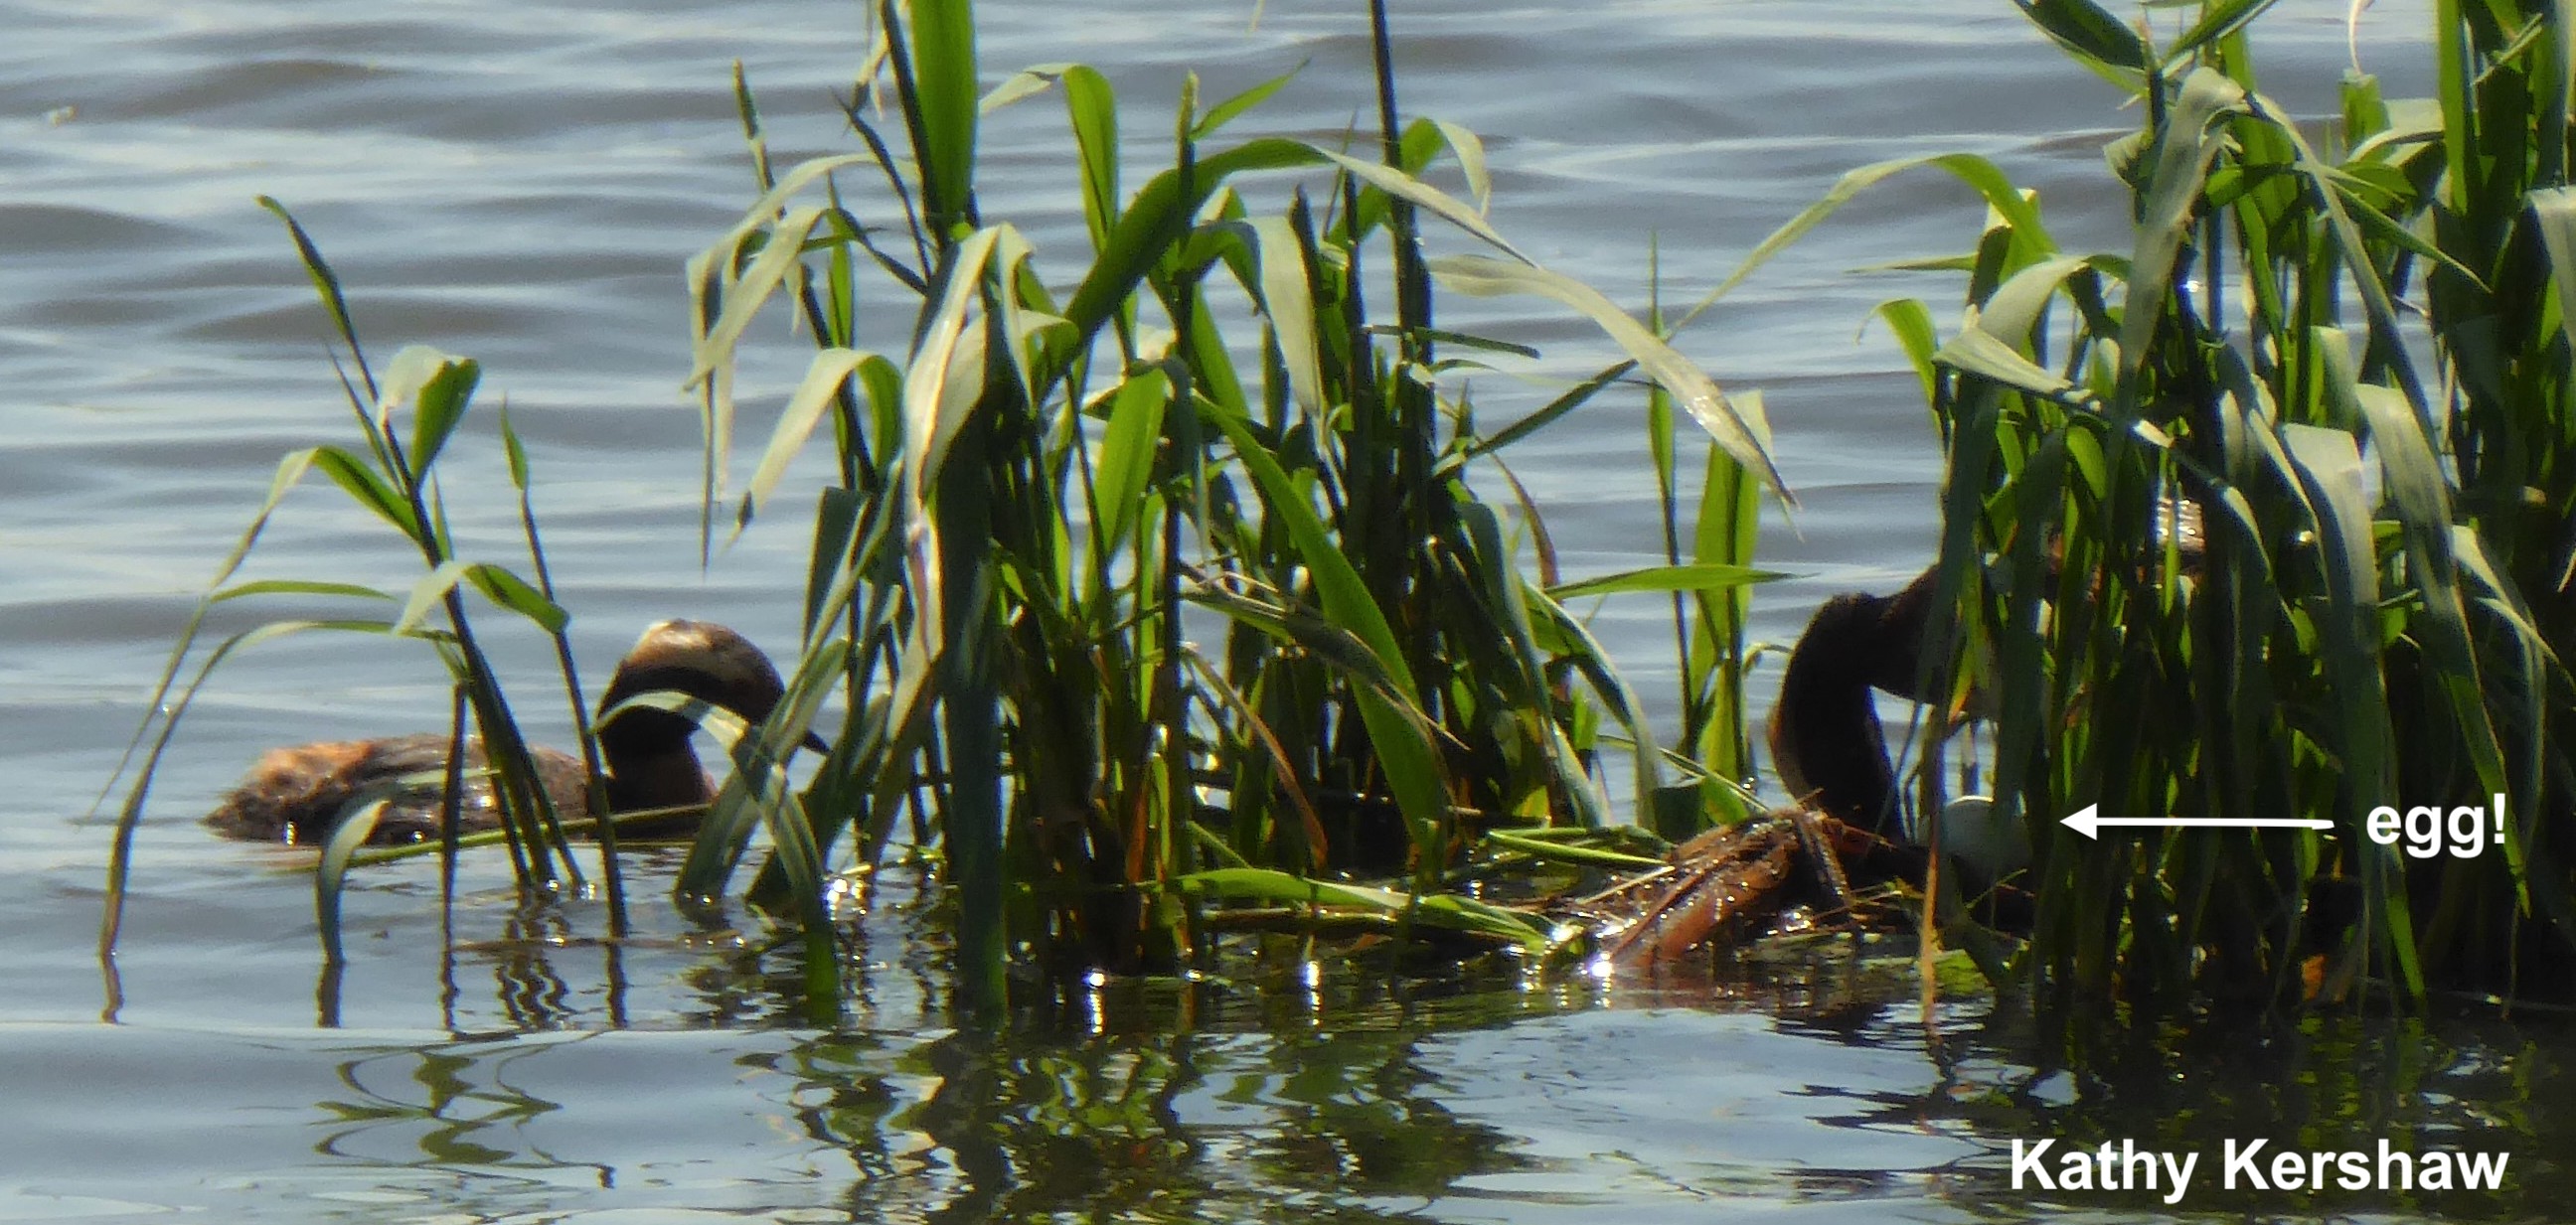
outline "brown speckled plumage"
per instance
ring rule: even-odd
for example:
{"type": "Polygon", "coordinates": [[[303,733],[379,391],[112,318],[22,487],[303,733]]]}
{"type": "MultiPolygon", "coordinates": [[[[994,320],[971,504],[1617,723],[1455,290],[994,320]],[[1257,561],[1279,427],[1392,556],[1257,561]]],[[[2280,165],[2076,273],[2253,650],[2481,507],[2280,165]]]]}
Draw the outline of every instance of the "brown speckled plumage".
{"type": "MultiPolygon", "coordinates": [[[[362,791],[410,775],[430,778],[397,791],[369,841],[395,844],[436,836],[449,739],[443,734],[424,734],[359,741],[319,743],[275,750],[263,756],[206,821],[225,837],[304,844],[321,840],[348,803],[362,791]]],[[[650,626],[621,663],[600,702],[603,713],[635,694],[675,689],[732,711],[754,724],[769,716],[784,688],[769,659],[739,634],[713,623],[674,620],[650,626]]],[[[690,745],[694,724],[672,713],[638,708],[601,727],[600,740],[611,810],[621,812],[705,803],[713,790],[690,745]]],[[[531,751],[542,784],[560,814],[590,816],[584,767],[575,755],[542,748],[531,751]]],[[[499,818],[489,779],[469,777],[459,808],[460,828],[470,831],[495,827],[499,818]]],[[[486,764],[480,740],[471,740],[467,752],[468,770],[486,764]]]]}

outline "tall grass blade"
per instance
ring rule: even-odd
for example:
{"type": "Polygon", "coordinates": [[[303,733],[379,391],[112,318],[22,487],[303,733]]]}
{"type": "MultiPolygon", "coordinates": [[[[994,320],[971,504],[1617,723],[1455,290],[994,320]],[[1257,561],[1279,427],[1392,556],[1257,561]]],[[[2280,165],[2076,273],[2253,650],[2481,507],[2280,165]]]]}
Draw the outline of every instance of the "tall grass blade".
{"type": "Polygon", "coordinates": [[[1574,309],[1593,321],[1663,388],[1740,464],[1762,474],[1773,495],[1794,506],[1794,499],[1770,455],[1770,430],[1760,413],[1727,398],[1710,377],[1597,291],[1568,277],[1531,266],[1510,264],[1481,256],[1453,256],[1430,261],[1434,274],[1450,289],[1478,296],[1523,293],[1547,297],[1574,309]]]}

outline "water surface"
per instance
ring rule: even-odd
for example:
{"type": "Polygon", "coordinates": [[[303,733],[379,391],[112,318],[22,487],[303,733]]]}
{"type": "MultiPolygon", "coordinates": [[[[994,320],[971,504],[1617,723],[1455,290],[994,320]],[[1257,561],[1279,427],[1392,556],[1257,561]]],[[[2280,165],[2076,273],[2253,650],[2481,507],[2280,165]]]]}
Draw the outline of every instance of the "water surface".
{"type": "MultiPolygon", "coordinates": [[[[842,3],[69,4],[16,5],[0,55],[0,770],[0,927],[0,1220],[166,1216],[367,1221],[955,1220],[1083,1214],[1278,1220],[1696,1220],[1717,1209],[1820,1220],[2175,1216],[2152,1197],[2012,1193],[2002,1177],[2013,1138],[2206,1137],[2305,1127],[2305,1144],[2489,1144],[2518,1154],[2505,1199],[2195,1197],[2185,1211],[2544,1216],[2568,1188],[2550,1145],[2570,1046],[2552,1030],[2333,1023],[2275,1048],[2176,1065],[2116,1093],[2025,1066],[2023,1037],[1971,1000],[1923,1016],[1904,980],[1834,962],[1766,982],[1389,984],[1350,970],[1302,980],[1101,985],[989,1036],[944,1030],[937,957],[900,871],[869,900],[846,1023],[818,1032],[794,1007],[794,969],[737,913],[679,913],[657,901],[670,864],[642,862],[638,938],[611,948],[592,902],[517,907],[492,864],[471,868],[450,958],[428,869],[374,871],[350,898],[352,964],[336,988],[319,977],[307,886],[292,855],[213,842],[193,821],[264,746],[422,728],[445,709],[435,663],[323,637],[270,644],[207,690],[164,769],[142,832],[114,1026],[92,954],[107,830],[86,818],[187,611],[286,452],[347,434],[318,309],[262,192],[291,206],[335,262],[377,355],[418,342],[477,357],[531,446],[557,579],[594,673],[655,617],[714,616],[774,645],[792,637],[803,545],[792,514],[756,527],[701,571],[681,263],[737,217],[751,184],[725,83],[737,58],[762,96],[778,159],[849,150],[830,101],[854,67],[863,11],[842,3]]],[[[1404,105],[1482,132],[1495,169],[1494,223],[1537,260],[1639,304],[1657,258],[1667,302],[1691,301],[1846,168],[1899,155],[1969,149],[2031,186],[2068,243],[2126,245],[2099,148],[2134,119],[2001,4],[1662,0],[1600,5],[1400,4],[1404,105]]],[[[1980,216],[1968,193],[1927,172],[1874,191],[1711,313],[1680,342],[1730,389],[1763,388],[1803,510],[1766,526],[1765,561],[1797,575],[1757,598],[1757,634],[1785,641],[1827,592],[1895,586],[1929,554],[1937,461],[1912,377],[1868,310],[1914,294],[1956,318],[1945,280],[1854,270],[1963,249],[1980,216]]],[[[1233,130],[1332,138],[1366,119],[1366,30],[1354,7],[986,4],[985,71],[1081,59],[1117,82],[1139,173],[1189,70],[1218,98],[1295,69],[1296,81],[1233,130]]],[[[1656,529],[1636,403],[1602,402],[1515,456],[1575,573],[1648,564],[1656,529]]],[[[997,115],[985,136],[984,210],[1029,232],[1050,275],[1068,277],[1082,248],[1058,106],[1045,97],[997,115]]],[[[253,572],[407,586],[415,562],[321,486],[289,497],[253,572]]],[[[1501,421],[1611,358],[1606,345],[1543,306],[1478,301],[1443,320],[1545,348],[1533,371],[1477,380],[1482,419],[1501,421]]],[[[2323,115],[2346,56],[2341,4],[2292,3],[2264,20],[2267,91],[2323,115]]],[[[487,422],[446,461],[457,531],[469,555],[517,558],[512,509],[487,422]]],[[[2421,3],[2383,3],[2362,21],[2364,56],[2399,95],[2427,87],[2421,3]]],[[[1652,601],[1606,607],[1601,623],[1661,710],[1672,706],[1652,601]]],[[[782,326],[759,336],[741,390],[754,439],[804,363],[782,326]]],[[[511,642],[513,675],[543,683],[543,646],[511,642]]],[[[277,613],[225,609],[219,632],[277,613]]]]}

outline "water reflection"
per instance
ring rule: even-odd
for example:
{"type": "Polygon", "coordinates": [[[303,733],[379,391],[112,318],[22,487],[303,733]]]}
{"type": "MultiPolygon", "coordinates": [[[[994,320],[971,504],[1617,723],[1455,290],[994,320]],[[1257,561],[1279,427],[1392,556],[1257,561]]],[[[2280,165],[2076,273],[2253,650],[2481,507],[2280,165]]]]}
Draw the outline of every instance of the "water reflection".
{"type": "Polygon", "coordinates": [[[646,1192],[676,1182],[671,1166],[697,1163],[736,1187],[746,1201],[830,1207],[854,1220],[982,1221],[1079,1213],[1128,1220],[1275,1218],[1284,1204],[1312,1220],[1391,1221],[1456,1191],[1463,1179],[1530,1168],[1508,1129],[1454,1113],[1437,1099],[1444,1086],[1413,1035],[1366,1032],[1280,1041],[1188,1034],[1059,1041],[961,1033],[930,1040],[862,1034],[822,1034],[726,1061],[740,1072],[731,1102],[708,1086],[717,1050],[632,1047],[614,1036],[451,1045],[365,1054],[338,1064],[336,1091],[316,1103],[312,1152],[334,1176],[365,1168],[377,1187],[452,1191],[479,1216],[523,1213],[525,1196],[575,1187],[646,1192]],[[697,1154],[675,1160],[667,1142],[603,1160],[586,1155],[601,1139],[563,1104],[591,1088],[571,1064],[644,1077],[666,1058],[681,1087],[676,1097],[643,1096],[630,1123],[666,1128],[697,1154]],[[764,1130],[805,1152],[748,1152],[747,1138],[764,1130]],[[525,1088],[520,1079],[573,1090],[525,1088]]]}
{"type": "MultiPolygon", "coordinates": [[[[1964,1056],[1919,1103],[1890,1110],[1956,1122],[1997,1145],[2055,1137],[2058,1151],[2132,1142],[2138,1150],[2201,1155],[2187,1206],[2276,1212],[2286,1201],[2438,1213],[2445,1219],[2510,1214],[2525,1205],[2568,1203],[2576,1183],[2562,1129],[2571,1122],[2566,1034],[2562,1024],[2507,1026],[2489,1016],[2421,1017],[2318,1016],[2278,1034],[2253,1036],[2239,1026],[2177,1026],[2145,1034],[2081,1074],[2000,1062],[1996,1052],[2030,1048],[2027,1021],[2016,1013],[1999,1013],[1963,1047],[1964,1056]],[[2399,1154],[2449,1150],[2510,1155],[2504,1192],[2331,1189],[2317,1194],[2225,1186],[2219,1166],[2231,1141],[2247,1144],[2265,1140],[2263,1169],[2282,1151],[2377,1154],[2382,1140],[2399,1154]]],[[[2018,1216],[2036,1197],[1991,1174],[1952,1185],[1954,1199],[1983,1205],[1999,1216],[2018,1216]]],[[[2061,1194],[2068,1202],[2170,1211],[2159,1192],[2061,1194]]]]}
{"type": "Polygon", "coordinates": [[[806,1138],[846,1154],[859,1175],[839,1201],[857,1219],[986,1220],[1082,1212],[1132,1220],[1270,1217],[1283,1202],[1338,1220],[1401,1220],[1400,1202],[1424,1203],[1449,1195],[1463,1178],[1526,1168],[1509,1131],[1457,1115],[1438,1101],[1442,1083],[1421,1058],[1418,1037],[1389,1031],[1272,1040],[1185,1034],[1103,1037],[1058,1044],[961,1033],[895,1050],[878,1038],[827,1036],[749,1062],[793,1078],[794,1117],[806,1138]]]}
{"type": "MultiPolygon", "coordinates": [[[[443,917],[432,872],[380,874],[361,897],[347,1004],[355,1026],[415,1015],[436,997],[448,1036],[391,1046],[358,1030],[306,1040],[216,1037],[269,1048],[264,1065],[201,1052],[154,1070],[151,1022],[124,1030],[149,1045],[139,1079],[196,1084],[209,1102],[258,1102],[289,1143],[225,1156],[244,1191],[325,1187],[457,1204],[474,1219],[564,1220],[566,1207],[957,1221],[1102,1213],[1139,1219],[1546,1219],[1717,1203],[1846,1218],[2023,1219],[2056,1208],[2157,1219],[2204,1211],[2506,1216],[2576,1198],[2560,1135],[2576,1092],[2563,1023],[2330,1017],[2260,1041],[2215,1025],[2148,1033],[2084,1078],[2030,1062],[2039,1043],[2023,1009],[1958,1000],[1923,1016],[1909,942],[1828,941],[1779,956],[1605,977],[1491,961],[1439,970],[1368,954],[1320,961],[1300,942],[1251,940],[1187,977],[1028,982],[1007,1025],[965,1033],[943,1030],[943,940],[921,878],[896,869],[851,897],[837,949],[853,996],[842,1026],[820,1032],[804,1022],[802,942],[774,938],[742,907],[636,907],[645,929],[610,942],[596,902],[469,887],[443,917]],[[2227,1192],[2215,1173],[2226,1139],[2304,1150],[2507,1151],[2511,1171],[2503,1193],[2227,1192]],[[2006,1177],[2014,1139],[2088,1149],[2107,1141],[2202,1155],[2198,1185],[2178,1208],[2153,1191],[2014,1191],[2006,1177]],[[280,1077],[278,1051],[306,1062],[280,1077]]],[[[97,1068],[108,1062],[11,1051],[12,1068],[97,1068]]],[[[165,1016],[175,991],[156,969],[138,1011],[165,1016]]],[[[277,946],[302,979],[319,953],[301,934],[277,946]]],[[[52,1072],[48,1102],[87,1093],[86,1073],[52,1072]]],[[[0,1152],[29,1146],[31,1122],[0,1126],[0,1152]]],[[[192,1180],[164,1199],[200,1205],[205,1185],[192,1180]]],[[[111,1126],[145,1137],[129,1107],[111,1126]]],[[[212,879],[201,897],[241,893],[212,879]]]]}
{"type": "Polygon", "coordinates": [[[314,1147],[319,1156],[373,1163],[388,1161],[415,1170],[433,1169],[460,1173],[498,1169],[590,1170],[603,1189],[615,1183],[612,1166],[565,1161],[532,1139],[533,1123],[559,1108],[557,1103],[513,1087],[506,1076],[511,1064],[543,1051],[545,1047],[514,1044],[500,1049],[436,1048],[349,1060],[338,1067],[338,1078],[347,1096],[315,1103],[329,1121],[321,1125],[326,1134],[314,1147]],[[418,1158],[392,1156],[407,1139],[418,1158]]]}
{"type": "Polygon", "coordinates": [[[919,879],[897,870],[852,899],[838,947],[853,1000],[840,1029],[804,1027],[802,943],[771,938],[747,910],[638,908],[653,927],[608,941],[595,902],[467,891],[451,918],[460,939],[442,956],[436,893],[422,880],[386,876],[368,901],[347,1003],[359,1025],[437,989],[450,1038],[331,1055],[323,1083],[291,1099],[301,1138],[264,1167],[302,1180],[469,1200],[486,1220],[559,1211],[571,1189],[614,1192],[616,1206],[830,1213],[830,1219],[968,1220],[1101,1212],[1140,1219],[1532,1219],[1710,1201],[1875,1220],[1897,1203],[1907,1217],[2024,1219],[2047,1207],[2170,1218],[2178,1211],[2334,1211],[2493,1216],[2576,1197],[2558,1135],[2576,1091],[2563,1024],[2328,1017],[2259,1041],[2216,1024],[2151,1032],[2080,1077],[2030,1061],[2040,1045],[2023,1009],[1964,999],[1923,1015],[1908,943],[1830,941],[1778,957],[1611,976],[1535,971],[1503,959],[1436,972],[1370,954],[1321,961],[1296,941],[1254,942],[1186,977],[1028,982],[1007,1025],[969,1032],[943,1030],[942,941],[919,879]],[[2215,1170],[2229,1138],[2302,1151],[2504,1151],[2513,1163],[2504,1193],[2226,1191],[2215,1170]],[[2154,1191],[2014,1191],[2006,1175],[2014,1139],[2088,1150],[2106,1141],[2201,1155],[2199,1183],[2178,1210],[2154,1191]]]}
{"type": "MultiPolygon", "coordinates": [[[[1641,998],[1494,988],[1408,994],[1325,973],[1326,1009],[1279,1033],[1252,1028],[1302,1006],[1305,982],[1099,983],[1098,1032],[1036,1020],[970,1033],[888,1029],[529,1033],[484,1041],[161,1033],[127,1027],[62,1028],[19,1041],[13,1068],[92,1083],[98,1103],[0,1123],[0,1146],[42,1167],[113,1128],[143,1146],[134,1196],[203,1207],[231,1192],[291,1215],[382,1219],[353,1205],[443,1204],[460,1219],[578,1221],[587,1213],[717,1213],[806,1220],[1580,1220],[1721,1207],[1845,1220],[2026,1220],[2066,1210],[2134,1219],[2305,1211],[2453,1218],[2527,1216],[2576,1194],[2557,1135],[2573,1101],[2561,1035],[2450,1021],[2335,1018],[2267,1043],[2176,1030],[2104,1076],[2081,1078],[2022,1062],[2027,1023],[1968,1003],[1943,1010],[1936,1043],[1904,997],[1843,990],[1784,1020],[1764,1011],[1816,983],[1729,988],[1761,1000],[1697,1000],[1669,981],[1641,998]],[[2512,1153],[2504,1193],[2229,1193],[2214,1168],[2226,1138],[2311,1150],[2439,1147],[2512,1153]],[[2013,1139],[2088,1148],[2106,1141],[2202,1154],[2200,1178],[2179,1207],[2154,1192],[2012,1190],[2006,1174],[2013,1139]],[[194,1076],[211,1106],[138,1128],[124,1079],[158,1088],[194,1076]],[[216,1134],[225,1137],[221,1178],[149,1176],[216,1134]],[[1202,1025],[1167,1025],[1183,1009],[1202,1025]]],[[[1837,980],[1868,981],[1867,965],[1832,971],[1837,980]]]]}

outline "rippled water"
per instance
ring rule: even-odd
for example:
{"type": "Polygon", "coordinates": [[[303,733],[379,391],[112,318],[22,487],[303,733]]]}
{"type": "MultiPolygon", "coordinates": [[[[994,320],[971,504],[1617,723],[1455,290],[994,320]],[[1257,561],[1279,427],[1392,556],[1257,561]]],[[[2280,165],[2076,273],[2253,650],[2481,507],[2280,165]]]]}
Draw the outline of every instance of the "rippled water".
{"type": "MultiPolygon", "coordinates": [[[[318,980],[308,889],[292,856],[211,841],[193,820],[263,746],[426,727],[445,709],[436,665],[320,637],[268,645],[208,691],[166,765],[140,842],[117,1025],[104,1025],[94,938],[106,829],[83,817],[131,730],[173,635],[286,451],[345,431],[318,310],[261,192],[292,206],[338,267],[378,353],[415,341],[478,357],[531,445],[557,574],[585,658],[605,662],[654,617],[715,616],[773,644],[791,637],[803,546],[788,515],[696,566],[697,420],[677,392],[687,349],[680,263],[737,216],[749,183],[725,79],[738,58],[761,93],[780,160],[849,148],[833,118],[863,19],[850,3],[27,3],[13,5],[0,56],[0,574],[0,927],[0,1220],[196,1213],[287,1220],[970,1219],[1084,1213],[1270,1220],[1696,1218],[1719,1209],[1836,1220],[2024,1218],[2052,1205],[2123,1219],[2171,1216],[2153,1197],[2011,1193],[2002,1176],[2012,1138],[2276,1134],[2347,1146],[2393,1135],[2518,1153],[2506,1199],[2212,1198],[2183,1205],[2222,1212],[2522,1213],[2568,1189],[2546,1138],[2569,1093],[2564,1039],[2522,1031],[2333,1024],[2275,1050],[2224,1052],[2105,1095],[2022,1066],[1972,1003],[1921,1018],[1906,983],[1831,964],[1766,983],[1389,987],[1352,971],[1317,981],[1104,986],[998,1038],[940,1030],[936,939],[915,929],[908,882],[890,872],[863,927],[862,998],[839,1033],[794,1029],[792,969],[718,913],[640,906],[641,935],[611,948],[589,903],[516,909],[495,871],[470,880],[451,958],[426,869],[374,871],[351,897],[353,963],[338,987],[318,980]]],[[[1906,153],[1975,150],[2035,189],[2068,242],[2125,245],[2098,147],[2133,119],[1999,3],[1669,0],[1599,5],[1398,4],[1405,106],[1482,132],[1496,171],[1495,223],[1536,259],[1639,303],[1656,243],[1668,302],[1691,301],[1845,168],[1906,153]]],[[[1686,334],[1682,346],[1732,388],[1765,388],[1801,514],[1766,534],[1765,560],[1801,577],[1761,592],[1757,631],[1784,640],[1824,592],[1894,585],[1929,552],[1934,456],[1910,375],[1865,315],[1882,298],[1919,293],[1952,318],[1943,279],[1851,270],[1962,248],[1979,216],[1965,192],[1921,174],[1869,194],[1686,334]]],[[[1081,59],[1118,82],[1133,147],[1150,145],[1190,69],[1216,98],[1304,65],[1293,85],[1234,129],[1329,136],[1363,118],[1367,41],[1354,5],[1233,5],[985,5],[985,70],[1081,59]]],[[[1604,404],[1524,449],[1517,461],[1577,572],[1643,564],[1654,518],[1635,406],[1604,404]]],[[[999,114],[986,136],[985,206],[1057,252],[1080,249],[1058,107],[1047,97],[999,114]]],[[[287,499],[256,573],[407,584],[412,561],[318,486],[287,499]]],[[[2345,57],[2342,5],[2293,0],[2260,28],[2271,94],[2322,115],[2345,57]]],[[[489,434],[469,430],[447,468],[466,552],[515,556],[507,490],[489,434]]],[[[1603,346],[1551,312],[1472,302],[1446,321],[1546,346],[1549,374],[1596,368],[1603,346]]],[[[2383,4],[2362,22],[2365,58],[2402,95],[2428,87],[2421,2],[2383,4]]],[[[798,340],[774,335],[742,387],[755,417],[803,370],[798,340]]],[[[1665,680],[1649,606],[1603,615],[1648,690],[1665,680]]],[[[1487,376],[1477,399],[1488,422],[1544,401],[1546,386],[1487,376]]],[[[669,864],[645,863],[638,895],[657,898],[669,864]]]]}

